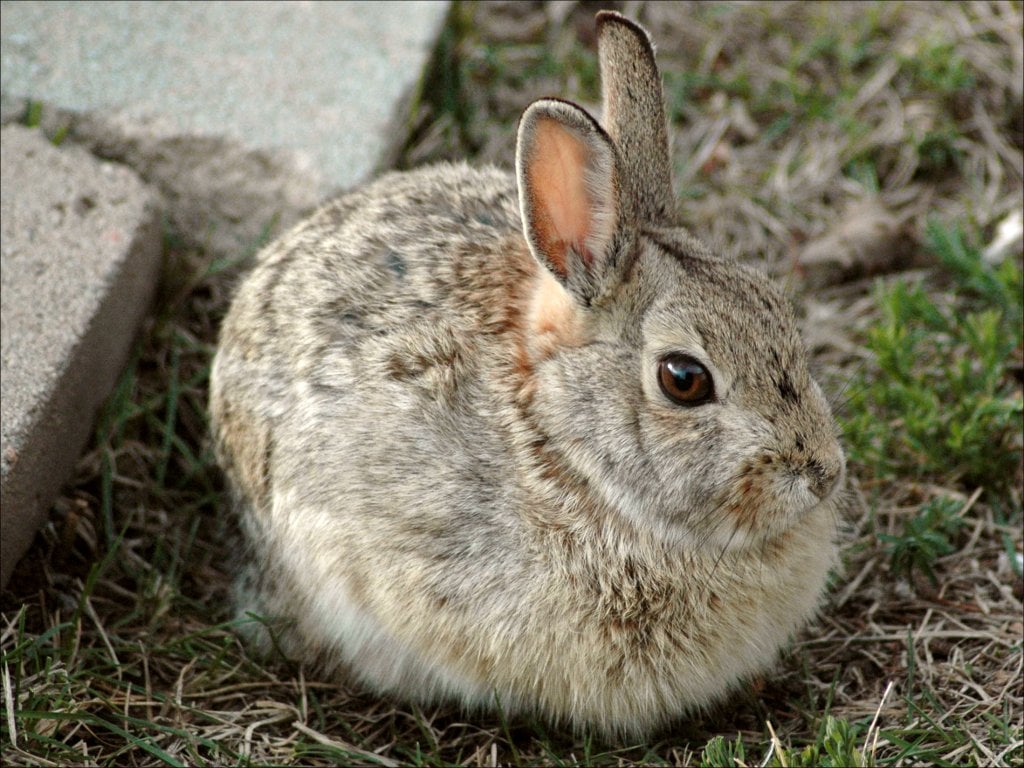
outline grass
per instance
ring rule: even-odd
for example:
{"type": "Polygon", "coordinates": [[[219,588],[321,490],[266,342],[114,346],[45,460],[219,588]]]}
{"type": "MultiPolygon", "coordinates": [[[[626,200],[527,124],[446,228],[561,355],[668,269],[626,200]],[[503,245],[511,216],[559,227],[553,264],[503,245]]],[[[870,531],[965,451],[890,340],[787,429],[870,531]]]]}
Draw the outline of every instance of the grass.
{"type": "Polygon", "coordinates": [[[1022,460],[1020,430],[1024,409],[1019,383],[1008,373],[1013,354],[1019,354],[1024,340],[1020,319],[1024,314],[1020,267],[1010,260],[993,269],[983,264],[979,249],[968,246],[962,230],[932,220],[926,227],[928,246],[956,287],[935,297],[921,281],[900,280],[880,286],[876,296],[880,316],[865,332],[865,346],[875,362],[855,379],[848,405],[851,414],[845,422],[849,455],[875,477],[934,478],[960,484],[970,492],[976,487],[985,489],[987,495],[1002,495],[1012,490],[1022,460]]]}
{"type": "MultiPolygon", "coordinates": [[[[1000,222],[1024,202],[1020,4],[640,4],[631,5],[657,41],[670,105],[680,203],[689,226],[722,251],[761,264],[787,282],[805,319],[808,343],[842,421],[852,479],[842,561],[819,620],[798,637],[774,670],[719,706],[682,720],[647,743],[609,743],[536,721],[405,706],[308,673],[286,659],[254,660],[240,645],[227,603],[235,534],[209,448],[205,396],[217,328],[248,256],[190,249],[168,231],[159,304],[97,426],[95,438],[2,598],[0,622],[0,755],[5,765],[710,765],[1024,765],[1022,514],[1022,346],[1021,249],[991,263],[982,254],[1000,222]],[[810,273],[805,249],[830,237],[841,253],[871,253],[876,277],[810,273]],[[896,223],[850,231],[847,222],[865,201],[896,223]]],[[[585,41],[592,8],[571,4],[458,4],[411,116],[402,166],[459,157],[510,165],[517,115],[530,99],[546,94],[596,101],[596,58],[585,41]]],[[[26,117],[41,122],[41,104],[26,117]]]]}

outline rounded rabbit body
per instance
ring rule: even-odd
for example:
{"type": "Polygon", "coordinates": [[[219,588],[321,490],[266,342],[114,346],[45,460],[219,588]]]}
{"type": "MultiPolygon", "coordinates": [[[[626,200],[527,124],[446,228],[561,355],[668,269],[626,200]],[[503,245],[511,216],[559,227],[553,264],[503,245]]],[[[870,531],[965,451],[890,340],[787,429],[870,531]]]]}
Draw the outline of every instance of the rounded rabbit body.
{"type": "Polygon", "coordinates": [[[712,254],[675,224],[661,83],[646,32],[615,13],[598,16],[605,127],[573,104],[545,98],[528,107],[519,126],[516,174],[452,164],[387,176],[328,205],[261,253],[226,317],[212,375],[211,408],[217,451],[240,510],[250,563],[239,582],[239,610],[285,621],[271,625],[286,652],[344,672],[376,690],[424,702],[451,698],[466,705],[534,712],[611,732],[642,732],[714,699],[773,660],[778,650],[814,611],[834,556],[835,498],[845,467],[827,404],[810,373],[786,299],[757,272],[712,254]]]}

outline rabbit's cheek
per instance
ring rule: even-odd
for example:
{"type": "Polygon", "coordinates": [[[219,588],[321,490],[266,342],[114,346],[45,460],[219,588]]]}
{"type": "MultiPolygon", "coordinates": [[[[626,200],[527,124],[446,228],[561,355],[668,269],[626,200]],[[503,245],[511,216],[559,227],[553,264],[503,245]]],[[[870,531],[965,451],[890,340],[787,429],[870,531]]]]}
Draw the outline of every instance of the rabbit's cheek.
{"type": "Polygon", "coordinates": [[[801,516],[819,501],[806,488],[802,480],[796,479],[785,463],[776,454],[763,453],[742,461],[730,479],[723,483],[721,491],[712,497],[711,506],[717,510],[715,538],[728,549],[739,549],[782,534],[798,522],[801,516]]]}
{"type": "Polygon", "coordinates": [[[726,515],[734,528],[750,533],[756,533],[773,526],[777,513],[777,505],[774,495],[771,491],[771,462],[766,456],[757,461],[749,463],[742,469],[735,481],[734,490],[724,507],[726,515]]]}
{"type": "Polygon", "coordinates": [[[525,336],[528,357],[534,364],[551,356],[559,348],[569,346],[577,346],[583,342],[583,324],[578,307],[566,290],[547,270],[539,270],[536,287],[531,298],[528,313],[528,324],[529,330],[525,336]]]}

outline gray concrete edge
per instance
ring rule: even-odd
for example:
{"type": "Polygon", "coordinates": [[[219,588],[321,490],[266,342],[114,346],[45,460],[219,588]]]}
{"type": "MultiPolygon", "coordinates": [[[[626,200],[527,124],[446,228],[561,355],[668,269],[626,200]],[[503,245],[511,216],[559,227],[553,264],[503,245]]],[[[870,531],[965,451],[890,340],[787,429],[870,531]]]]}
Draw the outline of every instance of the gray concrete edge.
{"type": "Polygon", "coordinates": [[[154,198],[147,206],[147,220],[137,231],[109,294],[112,299],[104,303],[75,347],[55,391],[35,419],[36,425],[26,431],[33,438],[23,445],[5,480],[0,506],[29,509],[32,524],[26,525],[23,517],[0,515],[0,534],[6,556],[0,564],[0,584],[6,584],[17,563],[29,547],[37,529],[43,522],[62,485],[73,470],[93,431],[96,416],[120,377],[138,337],[138,330],[151,305],[161,267],[162,232],[159,206],[154,198]],[[88,413],[90,418],[62,424],[61,413],[88,413]],[[39,425],[46,421],[57,421],[58,427],[45,428],[39,425]],[[118,333],[117,328],[136,328],[133,334],[118,333]]]}

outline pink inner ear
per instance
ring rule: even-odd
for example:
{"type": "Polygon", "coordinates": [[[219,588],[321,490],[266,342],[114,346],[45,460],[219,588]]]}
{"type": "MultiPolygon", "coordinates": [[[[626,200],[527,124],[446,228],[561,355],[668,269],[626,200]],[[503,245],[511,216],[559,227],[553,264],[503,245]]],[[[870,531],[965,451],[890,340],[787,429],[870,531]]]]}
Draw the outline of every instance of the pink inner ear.
{"type": "Polygon", "coordinates": [[[528,171],[530,203],[535,215],[534,228],[539,245],[556,269],[564,276],[567,272],[566,251],[571,246],[583,256],[585,263],[590,264],[593,258],[585,246],[592,222],[592,202],[586,189],[584,175],[587,164],[587,147],[574,134],[555,120],[539,119],[535,128],[534,145],[528,171]]]}

